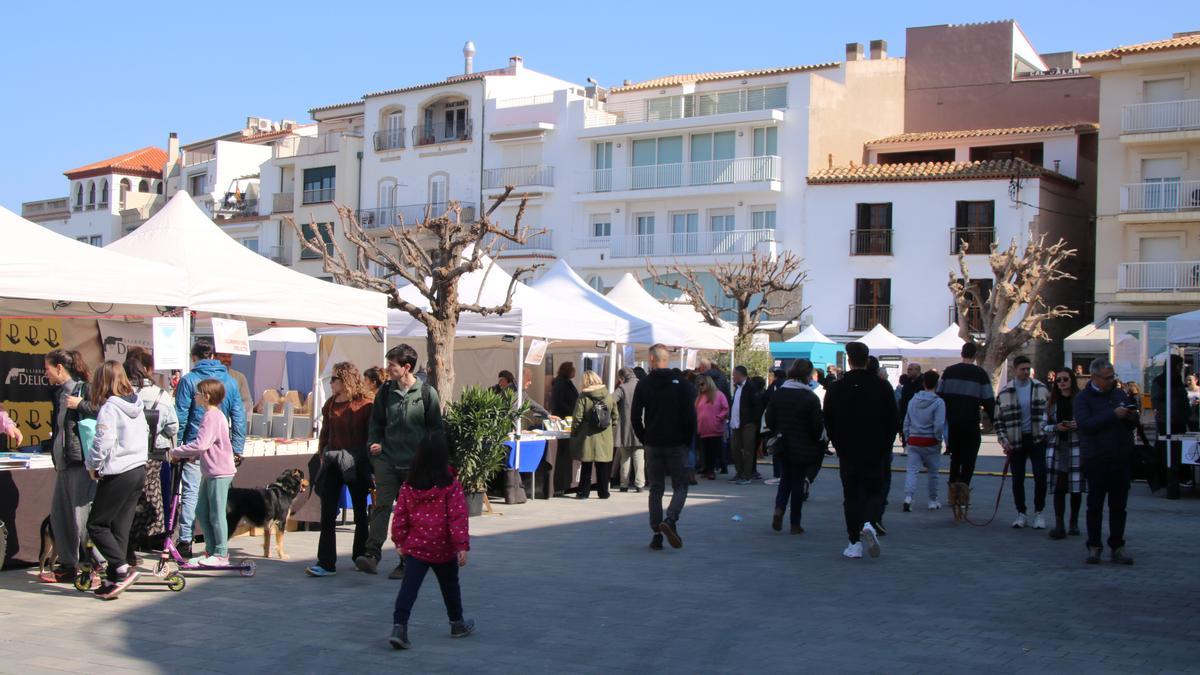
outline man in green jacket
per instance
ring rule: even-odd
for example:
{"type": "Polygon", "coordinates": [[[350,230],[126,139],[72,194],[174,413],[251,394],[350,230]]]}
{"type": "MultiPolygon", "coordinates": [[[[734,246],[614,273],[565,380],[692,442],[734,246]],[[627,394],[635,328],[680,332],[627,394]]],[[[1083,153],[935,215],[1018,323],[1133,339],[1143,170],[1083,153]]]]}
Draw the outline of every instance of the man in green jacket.
{"type": "MultiPolygon", "coordinates": [[[[417,353],[410,345],[401,344],[386,352],[386,369],[391,380],[376,392],[368,432],[368,444],[376,489],[370,517],[368,538],[362,555],[353,561],[360,571],[376,575],[383,544],[387,539],[390,519],[396,498],[405,480],[418,443],[427,433],[443,429],[439,397],[436,391],[416,378],[417,353]]],[[[403,558],[388,578],[399,579],[404,575],[403,558]]]]}

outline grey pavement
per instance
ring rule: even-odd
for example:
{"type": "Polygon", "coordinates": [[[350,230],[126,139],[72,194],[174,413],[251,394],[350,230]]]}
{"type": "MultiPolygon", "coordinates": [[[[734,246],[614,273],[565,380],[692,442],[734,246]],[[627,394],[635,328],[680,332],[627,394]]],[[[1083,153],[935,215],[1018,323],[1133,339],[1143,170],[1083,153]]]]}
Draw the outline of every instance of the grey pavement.
{"type": "MultiPolygon", "coordinates": [[[[409,628],[414,650],[394,653],[386,644],[397,581],[357,573],[343,556],[334,578],[310,579],[302,573],[315,552],[316,532],[288,533],[289,561],[261,561],[254,579],[219,573],[194,574],[181,594],[146,582],[107,604],[67,587],[37,584],[29,571],[0,572],[0,672],[330,672],[390,668],[429,672],[484,670],[496,673],[638,671],[673,672],[1096,673],[1198,672],[1200,622],[1193,526],[1199,502],[1190,495],[1175,503],[1149,496],[1145,485],[1135,485],[1129,521],[1130,552],[1138,559],[1134,567],[1085,566],[1081,538],[1051,542],[1043,531],[1009,529],[1013,511],[1007,489],[997,521],[986,529],[954,524],[949,511],[901,513],[903,474],[895,473],[881,558],[852,561],[840,557],[845,538],[836,468],[820,474],[805,509],[803,536],[773,532],[769,527],[775,487],[704,481],[693,489],[680,524],[684,549],[650,552],[645,495],[615,493],[608,501],[563,499],[496,507],[501,514],[472,519],[472,556],[462,575],[466,613],[479,622],[475,636],[452,641],[433,575],[428,576],[409,628]]],[[[981,475],[975,481],[975,517],[989,516],[1000,479],[981,475]]],[[[262,551],[258,538],[238,537],[231,547],[253,557],[262,551]]],[[[340,553],[348,554],[351,532],[341,529],[340,553]]],[[[980,469],[999,471],[1000,460],[987,456],[980,469]]]]}

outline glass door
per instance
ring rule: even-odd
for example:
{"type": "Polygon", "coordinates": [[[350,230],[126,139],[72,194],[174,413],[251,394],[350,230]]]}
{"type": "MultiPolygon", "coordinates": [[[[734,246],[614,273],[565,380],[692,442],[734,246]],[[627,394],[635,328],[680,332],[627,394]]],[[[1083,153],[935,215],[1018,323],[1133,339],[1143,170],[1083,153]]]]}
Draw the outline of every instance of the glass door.
{"type": "Polygon", "coordinates": [[[671,215],[672,223],[672,253],[679,255],[697,254],[699,247],[698,213],[694,212],[687,213],[676,213],[671,215]]]}
{"type": "Polygon", "coordinates": [[[638,255],[653,255],[654,251],[654,241],[655,219],[653,215],[642,215],[636,217],[636,249],[638,255]]]}
{"type": "Polygon", "coordinates": [[[594,159],[592,188],[594,192],[607,192],[612,190],[612,158],[613,146],[612,142],[599,142],[594,144],[593,149],[594,159]]]}

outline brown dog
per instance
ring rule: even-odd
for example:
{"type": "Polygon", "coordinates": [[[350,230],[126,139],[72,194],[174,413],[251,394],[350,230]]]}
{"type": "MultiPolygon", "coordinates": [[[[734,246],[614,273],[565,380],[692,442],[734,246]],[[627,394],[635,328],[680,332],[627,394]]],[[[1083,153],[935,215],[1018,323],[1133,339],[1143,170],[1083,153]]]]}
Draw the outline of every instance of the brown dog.
{"type": "Polygon", "coordinates": [[[227,499],[227,521],[229,537],[235,536],[239,523],[245,521],[252,525],[265,528],[263,557],[270,558],[271,538],[273,533],[280,560],[288,559],[283,547],[287,522],[290,517],[292,502],[310,486],[301,469],[287,469],[273,483],[265,488],[230,488],[227,499]]]}
{"type": "Polygon", "coordinates": [[[955,524],[966,519],[970,503],[970,496],[971,488],[967,483],[961,482],[954,482],[949,484],[949,501],[952,508],[955,524]]]}

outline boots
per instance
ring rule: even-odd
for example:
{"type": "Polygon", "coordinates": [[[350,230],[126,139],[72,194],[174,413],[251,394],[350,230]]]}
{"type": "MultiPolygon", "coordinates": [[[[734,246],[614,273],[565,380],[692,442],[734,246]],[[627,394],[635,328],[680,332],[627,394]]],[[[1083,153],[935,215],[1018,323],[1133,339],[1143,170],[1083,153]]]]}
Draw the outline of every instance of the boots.
{"type": "Polygon", "coordinates": [[[1055,522],[1055,526],[1049,533],[1049,538],[1055,540],[1061,540],[1066,538],[1066,532],[1064,526],[1064,521],[1061,513],[1056,513],[1055,522]]]}
{"type": "Polygon", "coordinates": [[[776,508],[773,514],[772,525],[772,529],[777,532],[781,531],[782,527],[784,512],[783,510],[776,508]]]}
{"type": "Polygon", "coordinates": [[[408,649],[412,646],[408,639],[407,628],[407,624],[394,624],[391,635],[389,639],[389,643],[395,650],[408,649]]]}

